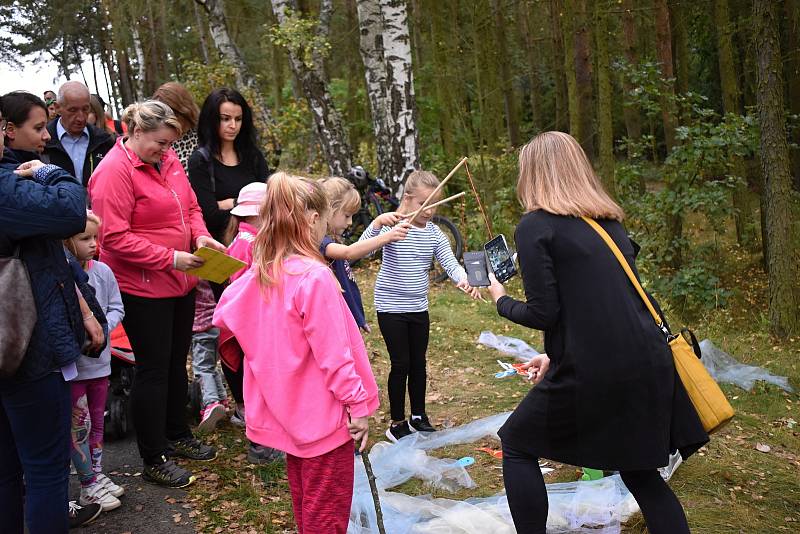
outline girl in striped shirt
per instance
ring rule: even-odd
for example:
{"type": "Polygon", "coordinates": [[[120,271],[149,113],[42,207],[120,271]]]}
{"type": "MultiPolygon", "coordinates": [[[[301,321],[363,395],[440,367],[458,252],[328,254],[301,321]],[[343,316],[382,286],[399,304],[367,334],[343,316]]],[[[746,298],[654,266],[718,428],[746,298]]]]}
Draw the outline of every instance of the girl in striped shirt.
{"type": "MultiPolygon", "coordinates": [[[[426,356],[430,324],[428,312],[429,271],[434,258],[440,263],[456,286],[476,298],[480,297],[478,290],[468,285],[466,272],[454,256],[448,239],[432,220],[435,209],[422,211],[416,218],[405,239],[384,245],[382,263],[375,285],[374,297],[379,327],[390,355],[391,367],[388,382],[388,390],[392,423],[386,434],[388,439],[395,441],[416,431],[431,432],[436,430],[430,423],[425,410],[426,374],[426,356]],[[406,384],[408,388],[411,412],[410,420],[405,419],[406,384]]],[[[440,182],[431,172],[415,171],[408,177],[398,212],[409,214],[418,210],[440,182]]],[[[363,233],[360,240],[366,240],[390,231],[391,227],[381,225],[381,221],[377,218],[363,233]]]]}

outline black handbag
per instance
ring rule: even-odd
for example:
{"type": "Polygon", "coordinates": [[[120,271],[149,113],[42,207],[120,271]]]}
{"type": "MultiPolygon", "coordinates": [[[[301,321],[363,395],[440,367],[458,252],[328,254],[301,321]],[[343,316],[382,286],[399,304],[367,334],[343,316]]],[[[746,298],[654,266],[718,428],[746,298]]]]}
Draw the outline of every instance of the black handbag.
{"type": "Polygon", "coordinates": [[[13,376],[21,364],[28,347],[37,319],[36,303],[33,296],[29,273],[24,263],[20,258],[20,247],[18,243],[12,256],[6,257],[0,257],[0,378],[7,378],[13,376]]]}

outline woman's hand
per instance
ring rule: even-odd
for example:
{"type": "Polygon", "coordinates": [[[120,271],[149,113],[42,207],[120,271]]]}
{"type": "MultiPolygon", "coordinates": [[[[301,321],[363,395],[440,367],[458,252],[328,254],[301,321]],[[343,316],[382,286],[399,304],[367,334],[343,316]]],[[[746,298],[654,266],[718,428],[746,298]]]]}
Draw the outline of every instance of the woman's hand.
{"type": "Polygon", "coordinates": [[[203,258],[184,251],[176,251],[175,256],[175,268],[180,271],[187,271],[201,266],[206,262],[203,258]]]}
{"type": "Polygon", "coordinates": [[[235,202],[233,198],[230,198],[219,201],[217,201],[218,207],[220,210],[229,211],[233,209],[234,208],[234,204],[235,202]]]}
{"type": "Polygon", "coordinates": [[[478,299],[483,300],[480,291],[477,287],[473,287],[469,285],[468,279],[466,277],[456,284],[456,288],[457,287],[469,295],[474,299],[478,299]]]}
{"type": "Polygon", "coordinates": [[[529,380],[535,384],[537,384],[541,382],[549,368],[550,360],[547,354],[540,354],[535,356],[528,362],[519,367],[519,371],[528,371],[530,375],[529,380]]]}
{"type": "Polygon", "coordinates": [[[90,341],[89,349],[92,351],[96,351],[103,347],[105,340],[105,335],[102,327],[92,313],[83,319],[84,327],[89,337],[89,343],[90,341]]]}
{"type": "Polygon", "coordinates": [[[355,442],[359,452],[363,452],[366,448],[368,437],[368,430],[369,428],[368,417],[359,417],[357,418],[351,418],[348,424],[348,429],[352,438],[355,442]]]}
{"type": "Polygon", "coordinates": [[[394,226],[391,231],[387,232],[386,234],[388,242],[394,242],[404,240],[412,226],[408,222],[402,221],[394,226]]]}
{"type": "Polygon", "coordinates": [[[14,172],[16,174],[23,177],[31,177],[34,175],[35,171],[46,165],[39,160],[32,160],[21,164],[14,172]]]}
{"type": "Polygon", "coordinates": [[[490,283],[488,290],[492,298],[495,303],[503,296],[507,294],[503,285],[498,281],[493,273],[489,271],[488,276],[490,283]]]}
{"type": "Polygon", "coordinates": [[[395,226],[402,218],[395,212],[387,212],[380,215],[373,220],[372,225],[373,229],[379,229],[385,226],[395,226]]]}
{"type": "Polygon", "coordinates": [[[227,253],[227,248],[223,244],[210,237],[206,236],[201,236],[196,239],[196,244],[197,248],[207,247],[216,250],[220,252],[227,253]]]}

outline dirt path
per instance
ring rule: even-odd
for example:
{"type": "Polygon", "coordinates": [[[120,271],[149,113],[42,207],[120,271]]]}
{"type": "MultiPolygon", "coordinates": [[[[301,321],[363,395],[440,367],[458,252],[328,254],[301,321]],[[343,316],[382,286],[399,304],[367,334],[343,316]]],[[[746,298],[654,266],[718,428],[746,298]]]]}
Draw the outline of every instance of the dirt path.
{"type": "MultiPolygon", "coordinates": [[[[121,497],[122,506],[115,510],[102,514],[89,526],[72,531],[84,534],[154,534],[159,533],[182,534],[192,534],[196,532],[193,519],[193,506],[188,504],[186,491],[167,489],[144,482],[141,478],[142,465],[136,447],[135,437],[130,436],[123,440],[107,442],[104,457],[105,471],[116,483],[125,487],[125,495],[121,497]]],[[[70,499],[76,499],[79,494],[79,484],[74,474],[70,479],[70,499]]]]}

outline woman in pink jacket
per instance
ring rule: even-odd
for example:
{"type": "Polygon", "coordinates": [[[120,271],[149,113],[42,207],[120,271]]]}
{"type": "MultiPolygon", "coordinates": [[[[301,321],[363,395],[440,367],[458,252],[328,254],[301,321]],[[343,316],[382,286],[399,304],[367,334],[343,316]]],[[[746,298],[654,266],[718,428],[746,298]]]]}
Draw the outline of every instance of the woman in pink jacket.
{"type": "Polygon", "coordinates": [[[179,467],[168,457],[180,456],[198,460],[213,460],[217,452],[193,437],[186,420],[187,379],[186,360],[192,333],[196,279],[184,271],[203,265],[203,259],[192,254],[192,249],[205,246],[225,251],[224,246],[211,238],[203,222],[201,211],[185,173],[170,145],[181,135],[181,125],[168,105],[155,100],[128,106],[122,118],[128,126],[129,137],[120,138],[92,175],[88,188],[93,209],[105,222],[100,231],[100,257],[113,271],[119,284],[126,313],[123,323],[137,360],[137,371],[131,394],[133,418],[140,454],[144,461],[143,477],[146,481],[170,487],[185,487],[196,479],[188,470],[179,467]]]}
{"type": "Polygon", "coordinates": [[[328,206],[323,190],[318,183],[280,173],[272,176],[261,212],[262,224],[255,241],[253,266],[225,290],[215,311],[214,324],[221,329],[220,339],[233,334],[244,352],[244,395],[247,408],[246,426],[248,439],[287,452],[287,472],[299,534],[346,533],[351,505],[354,473],[353,439],[361,451],[366,447],[369,416],[378,408],[378,392],[359,330],[347,306],[335,277],[320,256],[319,245],[326,231],[328,206]]]}

